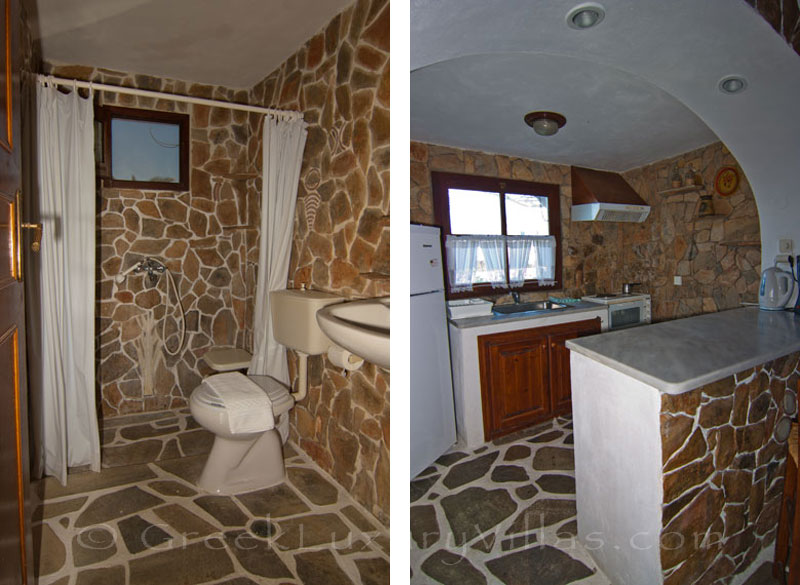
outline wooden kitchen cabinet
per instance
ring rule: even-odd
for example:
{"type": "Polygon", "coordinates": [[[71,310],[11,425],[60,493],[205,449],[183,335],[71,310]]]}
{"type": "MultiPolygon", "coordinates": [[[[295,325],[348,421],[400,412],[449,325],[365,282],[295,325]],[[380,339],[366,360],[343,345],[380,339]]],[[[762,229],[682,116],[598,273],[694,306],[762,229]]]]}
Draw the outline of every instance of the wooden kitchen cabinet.
{"type": "Polygon", "coordinates": [[[478,341],[485,440],[490,440],[528,426],[571,411],[570,371],[570,353],[565,344],[567,340],[601,332],[600,318],[588,320],[479,336],[478,341]]]}

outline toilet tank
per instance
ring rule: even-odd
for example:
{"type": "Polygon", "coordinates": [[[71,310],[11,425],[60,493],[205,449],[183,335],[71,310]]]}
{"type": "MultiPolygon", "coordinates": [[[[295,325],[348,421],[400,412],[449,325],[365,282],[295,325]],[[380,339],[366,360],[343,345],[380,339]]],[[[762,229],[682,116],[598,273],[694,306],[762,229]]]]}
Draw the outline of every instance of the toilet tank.
{"type": "Polygon", "coordinates": [[[270,292],[270,298],[273,332],[274,336],[278,342],[291,349],[298,350],[310,355],[323,354],[333,343],[322,331],[319,327],[316,318],[316,311],[327,305],[343,301],[343,298],[332,294],[313,290],[287,289],[270,292]]]}

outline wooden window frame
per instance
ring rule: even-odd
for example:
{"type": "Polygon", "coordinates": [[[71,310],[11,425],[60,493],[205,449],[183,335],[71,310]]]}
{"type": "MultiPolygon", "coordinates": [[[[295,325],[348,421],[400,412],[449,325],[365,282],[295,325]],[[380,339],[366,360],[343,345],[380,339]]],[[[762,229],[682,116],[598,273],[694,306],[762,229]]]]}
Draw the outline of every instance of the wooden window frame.
{"type": "Polygon", "coordinates": [[[188,191],[190,187],[189,156],[190,144],[189,134],[190,126],[190,118],[188,114],[112,106],[96,106],[95,111],[95,120],[102,126],[99,130],[102,143],[100,147],[101,156],[97,162],[98,177],[102,180],[106,187],[128,189],[183,191],[188,191]],[[179,182],[145,181],[138,181],[115,179],[111,176],[112,161],[111,140],[111,123],[112,119],[122,119],[179,125],[179,182]]]}
{"type": "MultiPolygon", "coordinates": [[[[473,284],[473,291],[451,292],[448,275],[446,253],[443,254],[446,288],[446,298],[453,299],[479,297],[490,295],[507,294],[512,291],[525,292],[548,290],[557,290],[562,288],[562,252],[560,202],[560,190],[559,185],[481,176],[434,171],[431,173],[435,224],[441,227],[443,242],[446,236],[451,234],[448,190],[453,189],[477,190],[500,193],[501,231],[506,236],[505,194],[509,193],[544,197],[548,198],[548,219],[550,234],[556,239],[556,249],[555,284],[548,286],[540,285],[538,280],[526,280],[522,287],[508,288],[494,288],[489,284],[473,284]]],[[[508,272],[508,262],[505,268],[508,272]]]]}

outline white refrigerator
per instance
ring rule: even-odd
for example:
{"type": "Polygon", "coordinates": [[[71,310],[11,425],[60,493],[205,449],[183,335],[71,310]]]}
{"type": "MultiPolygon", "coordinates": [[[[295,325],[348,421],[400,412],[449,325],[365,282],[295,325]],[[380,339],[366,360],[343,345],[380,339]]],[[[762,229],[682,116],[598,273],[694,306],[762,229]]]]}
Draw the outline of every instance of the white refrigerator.
{"type": "Polygon", "coordinates": [[[436,227],[411,225],[410,277],[410,346],[411,387],[410,392],[410,448],[411,478],[416,476],[456,442],[456,434],[447,321],[441,253],[440,230],[436,227]]]}

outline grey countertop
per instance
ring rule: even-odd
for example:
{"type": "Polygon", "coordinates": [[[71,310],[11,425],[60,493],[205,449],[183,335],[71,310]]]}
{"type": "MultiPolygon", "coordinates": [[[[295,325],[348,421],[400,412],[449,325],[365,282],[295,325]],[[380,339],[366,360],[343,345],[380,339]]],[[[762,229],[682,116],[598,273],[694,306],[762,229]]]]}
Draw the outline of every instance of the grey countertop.
{"type": "Polygon", "coordinates": [[[601,310],[605,309],[605,305],[581,301],[564,309],[544,311],[536,311],[508,314],[497,314],[493,313],[488,315],[458,319],[449,319],[449,323],[460,329],[485,326],[529,319],[534,319],[548,317],[566,313],[577,313],[601,310]]]}
{"type": "Polygon", "coordinates": [[[800,317],[786,311],[762,311],[755,307],[748,307],[616,331],[567,341],[567,347],[656,388],[664,393],[678,394],[718,380],[743,370],[800,350],[800,317]]]}

